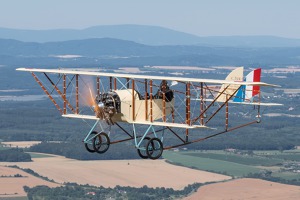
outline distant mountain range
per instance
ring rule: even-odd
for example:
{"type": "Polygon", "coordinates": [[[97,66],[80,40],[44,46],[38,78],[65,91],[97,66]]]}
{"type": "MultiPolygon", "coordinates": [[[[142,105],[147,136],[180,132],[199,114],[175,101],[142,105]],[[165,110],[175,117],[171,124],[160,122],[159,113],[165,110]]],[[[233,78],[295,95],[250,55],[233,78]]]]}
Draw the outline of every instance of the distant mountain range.
{"type": "Polygon", "coordinates": [[[52,63],[56,65],[58,63],[69,64],[86,64],[97,65],[102,63],[111,64],[140,65],[190,65],[194,66],[201,65],[245,65],[249,64],[270,65],[276,65],[283,64],[285,65],[300,64],[300,47],[255,48],[253,47],[224,47],[189,45],[171,45],[157,46],[140,44],[135,42],[117,39],[107,38],[97,39],[73,40],[68,41],[40,43],[36,42],[24,42],[8,39],[0,39],[0,65],[3,64],[9,65],[14,64],[48,64],[52,63]]]}
{"type": "Polygon", "coordinates": [[[220,36],[202,37],[157,26],[131,25],[107,25],[103,26],[96,26],[80,30],[70,29],[44,30],[22,30],[16,29],[0,28],[0,39],[13,39],[25,42],[54,42],[74,40],[82,40],[96,38],[111,38],[130,41],[146,45],[190,45],[222,47],[300,47],[300,39],[293,39],[271,36],[220,36]]]}

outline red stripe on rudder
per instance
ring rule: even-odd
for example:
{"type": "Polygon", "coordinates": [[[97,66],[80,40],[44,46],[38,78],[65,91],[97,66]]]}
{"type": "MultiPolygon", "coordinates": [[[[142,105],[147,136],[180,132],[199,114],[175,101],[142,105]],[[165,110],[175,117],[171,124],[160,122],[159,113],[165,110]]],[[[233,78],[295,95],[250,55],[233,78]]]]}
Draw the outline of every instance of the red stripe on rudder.
{"type": "MultiPolygon", "coordinates": [[[[253,82],[260,82],[261,78],[261,68],[257,68],[259,69],[255,69],[254,72],[253,82]]],[[[254,96],[258,94],[259,94],[260,90],[260,86],[253,86],[253,93],[252,95],[254,96]]]]}

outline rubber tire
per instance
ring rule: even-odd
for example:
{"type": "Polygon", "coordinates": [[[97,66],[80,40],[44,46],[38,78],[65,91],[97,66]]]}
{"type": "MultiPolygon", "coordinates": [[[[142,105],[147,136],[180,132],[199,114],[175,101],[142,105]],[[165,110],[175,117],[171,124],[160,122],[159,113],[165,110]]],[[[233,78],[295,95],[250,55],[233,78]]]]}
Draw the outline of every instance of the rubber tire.
{"type": "MultiPolygon", "coordinates": [[[[95,151],[93,146],[93,142],[92,140],[92,144],[84,143],[86,150],[91,153],[95,153],[95,151]],[[88,146],[91,145],[91,147],[88,146]]],[[[95,131],[92,131],[90,135],[90,136],[95,137],[93,136],[99,133],[95,131]]]]}
{"type": "Polygon", "coordinates": [[[149,140],[146,146],[146,151],[149,158],[154,160],[157,159],[162,155],[163,151],[163,145],[160,139],[156,138],[153,138],[149,140]],[[156,151],[159,150],[159,152],[156,156],[154,152],[156,151]],[[156,144],[158,144],[159,145],[159,149],[157,149],[156,144]]]}
{"type": "Polygon", "coordinates": [[[109,148],[110,144],[110,140],[108,136],[105,132],[101,132],[98,136],[93,139],[93,145],[95,152],[99,153],[100,154],[105,153],[109,148]],[[100,142],[100,144],[96,142],[98,138],[100,142]],[[103,142],[106,141],[106,143],[103,142]],[[99,146],[96,145],[101,145],[99,146]]]}
{"type": "MultiPolygon", "coordinates": [[[[140,151],[142,150],[138,148],[137,151],[139,156],[143,159],[148,159],[149,158],[147,154],[146,150],[145,150],[145,155],[140,151]]],[[[145,137],[143,141],[145,140],[149,140],[144,144],[146,144],[144,147],[146,149],[146,147],[148,142],[150,139],[150,137],[145,137]]],[[[142,151],[144,151],[143,149],[142,151]]]]}

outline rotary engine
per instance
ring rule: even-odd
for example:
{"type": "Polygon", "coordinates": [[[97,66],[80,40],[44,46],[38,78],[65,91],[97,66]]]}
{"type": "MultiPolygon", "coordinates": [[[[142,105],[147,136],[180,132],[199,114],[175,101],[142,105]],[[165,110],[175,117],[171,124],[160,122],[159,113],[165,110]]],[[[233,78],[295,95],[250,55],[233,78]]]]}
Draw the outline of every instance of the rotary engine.
{"type": "Polygon", "coordinates": [[[104,120],[109,124],[114,124],[112,120],[112,118],[116,113],[120,113],[121,111],[121,102],[119,97],[117,93],[112,91],[110,92],[103,93],[96,97],[95,102],[96,102],[95,111],[97,118],[104,120]]]}

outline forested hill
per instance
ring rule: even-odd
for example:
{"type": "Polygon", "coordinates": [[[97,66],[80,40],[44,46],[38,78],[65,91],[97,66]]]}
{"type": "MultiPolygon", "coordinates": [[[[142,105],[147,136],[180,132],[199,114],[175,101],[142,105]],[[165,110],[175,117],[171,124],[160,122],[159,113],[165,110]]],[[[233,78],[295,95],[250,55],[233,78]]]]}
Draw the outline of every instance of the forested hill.
{"type": "Polygon", "coordinates": [[[190,45],[160,46],[153,46],[145,45],[134,42],[116,39],[106,38],[96,39],[75,40],[60,42],[49,42],[45,43],[27,42],[23,42],[15,40],[0,39],[0,56],[1,64],[10,64],[21,63],[27,65],[34,57],[34,63],[47,63],[58,61],[61,59],[60,55],[78,55],[80,59],[75,60],[77,64],[88,63],[96,64],[95,57],[101,63],[105,59],[105,63],[115,64],[116,60],[123,63],[125,58],[128,63],[135,65],[151,65],[154,61],[161,65],[244,65],[256,63],[260,63],[263,65],[290,65],[299,63],[300,47],[278,48],[248,48],[226,47],[210,47],[190,45]]]}
{"type": "Polygon", "coordinates": [[[106,25],[90,27],[83,29],[64,29],[42,30],[28,30],[16,29],[0,28],[0,38],[7,39],[13,39],[28,42],[49,42],[73,40],[80,40],[94,38],[112,38],[126,40],[148,45],[189,45],[212,46],[243,47],[300,47],[300,39],[295,39],[270,36],[200,36],[166,28],[157,26],[137,25],[129,24],[127,25],[106,25]]]}

